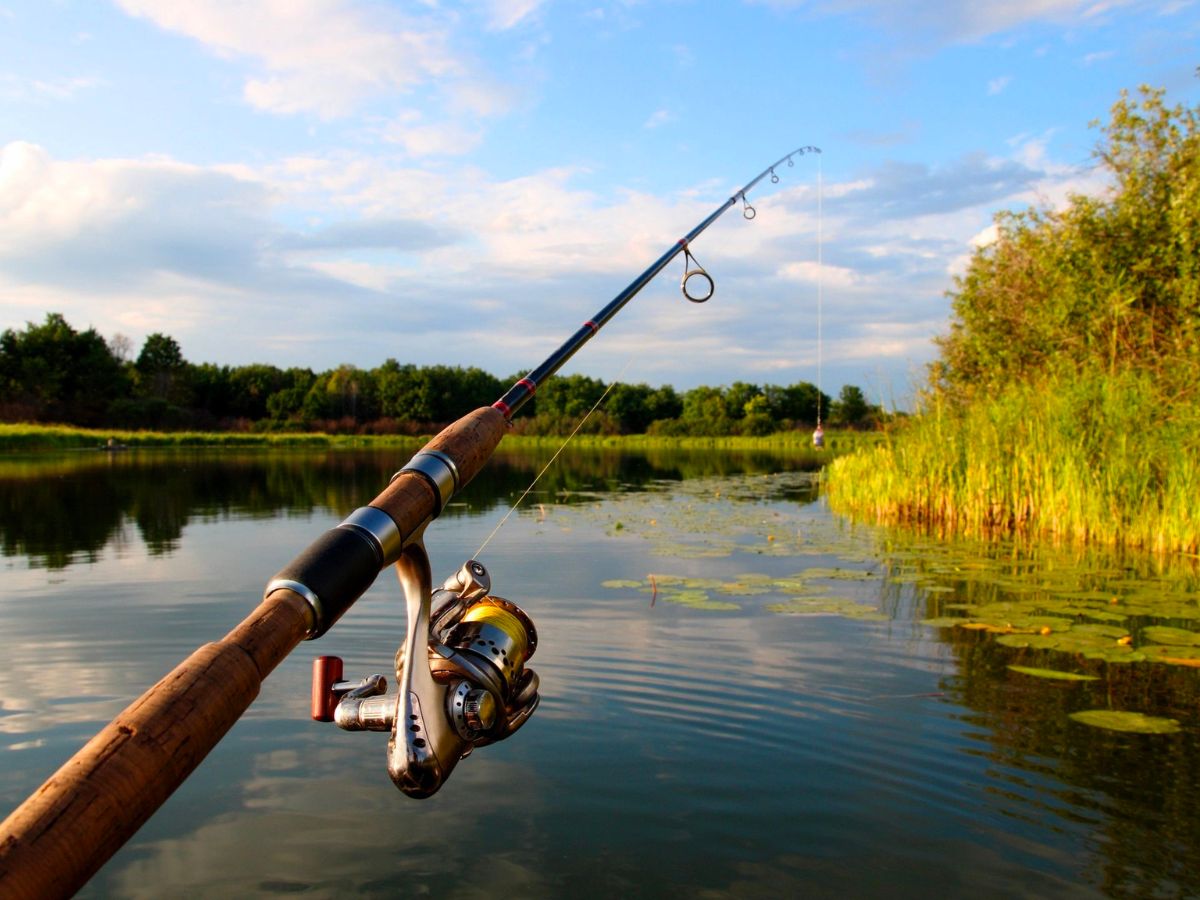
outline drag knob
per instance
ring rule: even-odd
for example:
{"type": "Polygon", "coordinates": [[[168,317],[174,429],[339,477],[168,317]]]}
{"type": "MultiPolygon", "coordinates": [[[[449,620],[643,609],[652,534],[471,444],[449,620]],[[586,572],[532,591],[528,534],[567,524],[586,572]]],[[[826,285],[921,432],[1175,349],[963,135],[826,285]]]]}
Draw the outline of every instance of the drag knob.
{"type": "Polygon", "coordinates": [[[490,730],[496,722],[497,706],[494,696],[489,690],[475,689],[467,693],[463,706],[463,715],[469,728],[477,732],[485,732],[490,730]]]}

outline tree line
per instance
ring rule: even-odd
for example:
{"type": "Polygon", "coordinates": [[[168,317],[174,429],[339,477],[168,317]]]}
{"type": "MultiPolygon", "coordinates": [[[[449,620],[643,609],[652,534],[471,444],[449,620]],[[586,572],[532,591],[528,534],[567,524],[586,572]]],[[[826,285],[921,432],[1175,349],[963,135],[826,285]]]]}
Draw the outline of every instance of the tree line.
{"type": "MultiPolygon", "coordinates": [[[[167,430],[315,430],[333,433],[428,433],[472,409],[490,404],[521,376],[501,379],[477,367],[403,365],[393,358],[370,370],[345,364],[324,372],[262,364],[231,366],[187,362],[174,338],[157,332],[148,336],[134,359],[130,340],[119,334],[108,341],[93,328],[78,332],[60,313],[49,313],[42,324],[28,323],[24,330],[8,329],[0,337],[0,421],[50,422],[95,427],[167,430]]],[[[670,386],[619,383],[612,386],[586,375],[556,376],[543,385],[514,422],[518,430],[531,435],[569,432],[608,391],[601,407],[586,421],[585,432],[617,434],[761,435],[792,428],[812,427],[819,417],[837,427],[872,428],[884,418],[883,410],[868,403],[860,387],[844,385],[836,402],[807,381],[785,386],[736,382],[726,387],[703,386],[680,393],[670,386]]]]}

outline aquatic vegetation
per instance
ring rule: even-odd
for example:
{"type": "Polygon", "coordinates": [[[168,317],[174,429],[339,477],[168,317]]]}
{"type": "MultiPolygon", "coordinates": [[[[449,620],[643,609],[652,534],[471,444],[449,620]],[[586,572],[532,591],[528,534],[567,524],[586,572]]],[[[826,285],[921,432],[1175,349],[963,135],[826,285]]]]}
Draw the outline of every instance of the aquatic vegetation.
{"type": "Polygon", "coordinates": [[[1170,718],[1150,716],[1142,713],[1105,710],[1087,710],[1070,714],[1069,718],[1074,721],[1092,727],[1115,731],[1148,734],[1174,734],[1180,731],[1179,721],[1170,718]]]}
{"type": "Polygon", "coordinates": [[[785,501],[802,498],[810,476],[796,472],[771,476],[720,477],[657,485],[649,492],[611,496],[604,502],[571,508],[569,513],[601,525],[613,539],[647,542],[649,555],[679,561],[714,561],[732,557],[821,558],[812,566],[776,574],[745,572],[720,578],[701,578],[666,572],[649,579],[605,581],[605,587],[644,592],[664,601],[704,610],[719,602],[778,615],[838,615],[862,620],[893,616],[894,596],[907,595],[924,606],[923,625],[965,634],[977,633],[1021,653],[1046,652],[1105,665],[1149,664],[1200,668],[1200,573],[1194,565],[1135,566],[1110,554],[1021,541],[946,539],[904,529],[855,525],[813,514],[785,501]]]}
{"type": "MultiPolygon", "coordinates": [[[[826,522],[818,522],[788,501],[815,500],[819,480],[813,473],[794,471],[770,474],[693,478],[689,480],[651,483],[646,490],[607,496],[604,500],[571,508],[570,517],[596,524],[612,538],[647,540],[652,555],[685,559],[717,558],[743,554],[783,557],[830,554],[850,563],[873,559],[874,537],[868,532],[844,535],[826,522]]],[[[567,521],[566,510],[558,508],[559,519],[567,521]]]]}
{"type": "Polygon", "coordinates": [[[1015,540],[981,540],[937,538],[892,527],[886,550],[881,554],[885,580],[897,590],[913,591],[927,611],[921,622],[933,628],[990,634],[1000,645],[1028,651],[1048,651],[1116,664],[1141,663],[1194,666],[1191,650],[1200,645],[1200,571],[1187,560],[1172,561],[1133,554],[1118,556],[1108,551],[1015,540]]]}
{"type": "Polygon", "coordinates": [[[834,615],[854,619],[874,621],[887,621],[890,617],[873,606],[845,598],[818,596],[809,596],[795,597],[785,602],[770,604],[765,607],[769,612],[788,615],[834,615]]]}
{"type": "Polygon", "coordinates": [[[1191,647],[1200,648],[1200,633],[1178,628],[1166,626],[1148,626],[1142,630],[1142,635],[1145,639],[1154,643],[1184,647],[1191,647]]]}
{"type": "Polygon", "coordinates": [[[645,580],[613,579],[602,582],[603,587],[621,590],[634,589],[664,601],[697,609],[720,610],[742,609],[740,604],[712,598],[713,593],[746,599],[763,595],[781,595],[787,597],[786,601],[766,604],[762,606],[768,612],[792,615],[834,615],[864,620],[885,620],[889,618],[875,606],[848,598],[825,596],[829,588],[812,582],[830,578],[830,572],[841,571],[816,568],[779,578],[756,573],[739,577],[733,581],[655,573],[647,576],[645,580]]]}
{"type": "Polygon", "coordinates": [[[741,609],[740,605],[729,601],[714,600],[705,590],[676,590],[664,592],[661,596],[665,601],[694,609],[722,611],[737,610],[741,609]]]}
{"type": "Polygon", "coordinates": [[[1054,680],[1085,682],[1101,680],[1095,676],[1049,669],[1017,665],[1010,665],[1006,667],[1011,671],[1033,677],[1054,680]]]}
{"type": "Polygon", "coordinates": [[[1145,661],[1146,657],[1130,645],[1106,636],[1072,629],[1061,634],[1003,634],[996,638],[996,642],[1002,645],[1022,649],[1048,649],[1076,655],[1086,659],[1099,660],[1109,663],[1128,663],[1145,661]]]}

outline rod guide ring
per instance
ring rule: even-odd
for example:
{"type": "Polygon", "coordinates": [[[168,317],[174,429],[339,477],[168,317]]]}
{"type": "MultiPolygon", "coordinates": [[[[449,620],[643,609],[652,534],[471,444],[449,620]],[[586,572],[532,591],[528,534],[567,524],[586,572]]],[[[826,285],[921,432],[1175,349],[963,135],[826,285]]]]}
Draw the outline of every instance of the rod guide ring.
{"type": "Polygon", "coordinates": [[[715,290],[715,284],[711,276],[703,268],[697,268],[684,273],[680,288],[687,300],[696,303],[704,303],[712,297],[715,290]],[[699,279],[704,282],[697,291],[694,279],[699,279]]]}

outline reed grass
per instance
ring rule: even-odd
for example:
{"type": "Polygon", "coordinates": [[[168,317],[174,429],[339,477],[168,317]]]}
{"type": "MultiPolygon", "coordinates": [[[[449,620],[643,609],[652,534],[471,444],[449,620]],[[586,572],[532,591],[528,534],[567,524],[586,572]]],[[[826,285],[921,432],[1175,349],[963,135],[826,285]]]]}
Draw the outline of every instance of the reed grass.
{"type": "Polygon", "coordinates": [[[1160,552],[1200,553],[1200,413],[1193,405],[1164,405],[1149,373],[1132,371],[1089,378],[1059,379],[1038,385],[1015,385],[996,396],[958,409],[933,399],[922,413],[887,435],[880,444],[839,458],[829,466],[822,481],[833,508],[857,516],[917,523],[975,535],[1014,531],[1069,540],[1138,547],[1160,552]]]}

